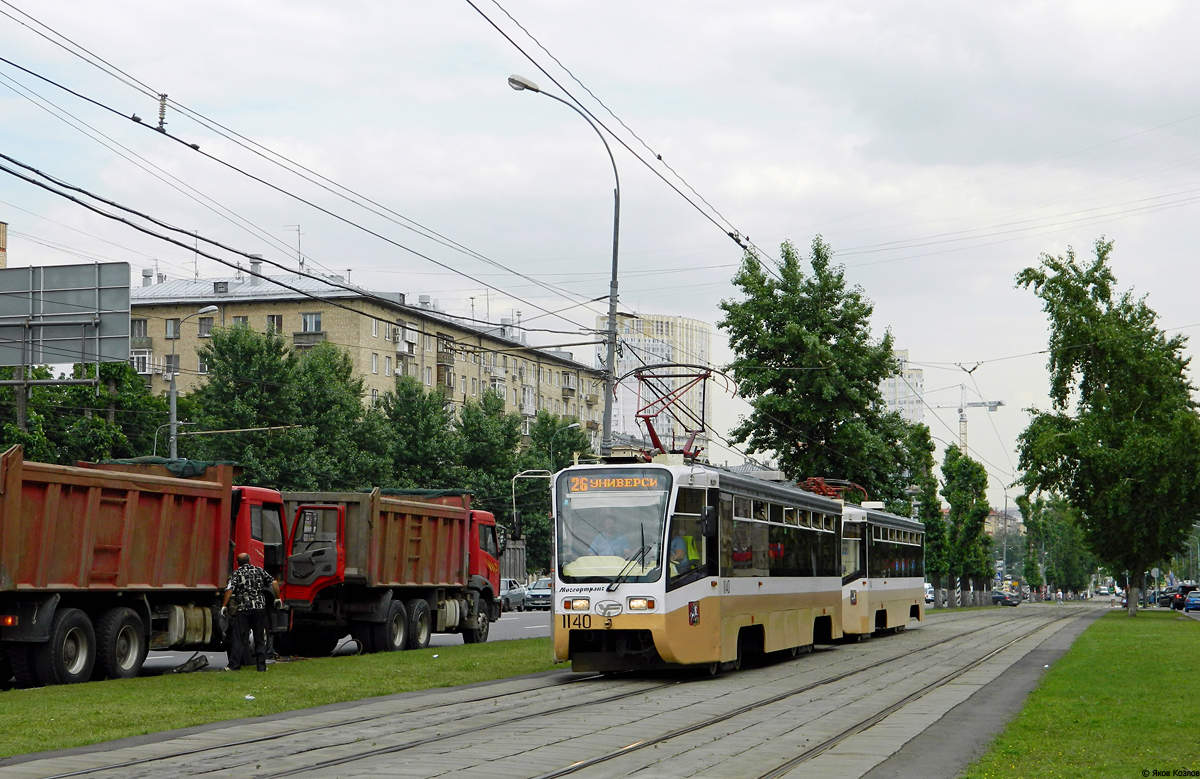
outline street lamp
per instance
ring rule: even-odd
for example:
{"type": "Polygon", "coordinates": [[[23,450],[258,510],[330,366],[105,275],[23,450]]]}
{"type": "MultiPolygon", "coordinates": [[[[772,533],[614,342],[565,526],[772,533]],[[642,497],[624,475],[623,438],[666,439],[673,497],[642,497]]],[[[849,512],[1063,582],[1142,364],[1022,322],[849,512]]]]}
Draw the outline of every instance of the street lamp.
{"type": "Polygon", "coordinates": [[[580,428],[581,424],[576,422],[559,429],[555,431],[552,435],[549,448],[550,470],[552,474],[554,471],[554,442],[559,434],[567,430],[580,428]]]}
{"type": "Polygon", "coordinates": [[[574,105],[554,95],[544,92],[531,80],[515,74],[508,78],[508,86],[517,91],[529,91],[544,95],[567,106],[577,113],[591,126],[603,143],[610,159],[616,184],[614,192],[614,217],[612,259],[606,344],[606,368],[604,413],[601,443],[601,453],[606,456],[611,454],[613,440],[612,431],[613,398],[615,389],[617,326],[618,285],[617,279],[620,200],[619,175],[610,147],[600,130],[584,112],[574,105]]]}
{"type": "Polygon", "coordinates": [[[169,457],[173,460],[178,459],[177,448],[177,391],[176,378],[177,372],[175,365],[176,343],[181,336],[182,326],[184,322],[194,316],[218,311],[218,306],[210,305],[182,318],[172,340],[171,363],[171,371],[169,383],[169,457]]]}

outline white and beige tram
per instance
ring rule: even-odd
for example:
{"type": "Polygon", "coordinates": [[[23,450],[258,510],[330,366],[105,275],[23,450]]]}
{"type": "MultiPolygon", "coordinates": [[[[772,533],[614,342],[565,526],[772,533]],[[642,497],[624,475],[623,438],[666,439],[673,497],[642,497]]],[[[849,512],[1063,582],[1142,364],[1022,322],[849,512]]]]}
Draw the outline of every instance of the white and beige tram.
{"type": "Polygon", "coordinates": [[[865,503],[861,506],[849,504],[843,506],[841,536],[843,587],[841,610],[843,634],[861,638],[876,632],[900,632],[913,619],[923,621],[925,617],[924,588],[924,526],[920,522],[885,512],[881,503],[865,503]]]}
{"type": "Polygon", "coordinates": [[[612,671],[690,665],[717,669],[739,667],[744,656],[760,652],[799,652],[843,636],[842,503],[789,485],[762,480],[680,460],[668,455],[649,463],[575,466],[558,473],[553,481],[555,535],[552,622],[556,661],[570,661],[574,671],[612,671]]]}

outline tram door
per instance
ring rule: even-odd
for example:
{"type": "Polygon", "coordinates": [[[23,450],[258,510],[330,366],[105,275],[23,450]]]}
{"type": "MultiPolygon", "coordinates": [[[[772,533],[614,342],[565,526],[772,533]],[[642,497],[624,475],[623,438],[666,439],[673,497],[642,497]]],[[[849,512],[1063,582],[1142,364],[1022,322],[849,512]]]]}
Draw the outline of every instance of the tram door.
{"type": "Polygon", "coordinates": [[[843,633],[862,635],[873,632],[873,622],[871,618],[867,571],[867,533],[869,529],[864,516],[843,515],[841,550],[842,568],[842,601],[843,633]]]}

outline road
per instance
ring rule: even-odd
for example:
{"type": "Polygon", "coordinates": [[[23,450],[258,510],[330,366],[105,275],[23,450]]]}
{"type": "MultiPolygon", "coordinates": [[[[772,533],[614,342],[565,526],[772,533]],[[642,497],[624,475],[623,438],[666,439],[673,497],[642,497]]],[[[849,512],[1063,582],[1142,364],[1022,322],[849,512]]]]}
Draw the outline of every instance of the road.
{"type": "MultiPolygon", "coordinates": [[[[500,620],[491,625],[488,642],[550,636],[550,620],[548,611],[532,612],[511,612],[503,614],[500,620]]],[[[188,661],[196,653],[186,652],[152,652],[147,658],[144,668],[144,675],[151,676],[166,673],[188,661]]],[[[226,666],[226,655],[222,652],[201,653],[209,663],[203,670],[220,670],[226,666]]],[[[462,645],[462,637],[458,634],[434,634],[429,646],[462,645]]],[[[357,648],[347,637],[334,654],[354,654],[357,648]]]]}
{"type": "MultiPolygon", "coordinates": [[[[927,761],[945,741],[969,742],[978,752],[992,731],[964,729],[962,711],[989,711],[988,727],[999,728],[1041,674],[1104,609],[1095,606],[1048,604],[937,614],[901,634],[817,649],[812,655],[768,661],[718,676],[666,674],[600,676],[554,672],[459,688],[395,696],[350,706],[325,707],[272,718],[227,723],[80,750],[7,766],[0,776],[184,777],[193,775],[242,777],[327,776],[554,778],[573,774],[585,779],[631,776],[772,779],[776,777],[956,776],[973,753],[950,749],[927,761]],[[936,742],[916,751],[910,746],[931,735],[936,742]],[[991,708],[996,695],[1009,699],[1004,707],[991,708]]],[[[530,630],[530,616],[508,620],[505,630],[530,630]]]]}

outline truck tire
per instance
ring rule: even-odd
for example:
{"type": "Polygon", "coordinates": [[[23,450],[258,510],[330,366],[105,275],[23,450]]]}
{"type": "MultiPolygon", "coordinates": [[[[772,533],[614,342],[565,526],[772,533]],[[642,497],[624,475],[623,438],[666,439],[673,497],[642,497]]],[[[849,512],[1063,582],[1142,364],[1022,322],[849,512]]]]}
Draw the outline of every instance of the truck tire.
{"type": "Polygon", "coordinates": [[[7,647],[7,655],[17,687],[23,689],[35,688],[43,685],[38,678],[33,659],[33,651],[36,645],[24,643],[9,643],[7,647]]]}
{"type": "Polygon", "coordinates": [[[432,633],[432,615],[429,605],[424,599],[417,598],[408,601],[405,606],[407,612],[408,622],[407,630],[408,634],[407,640],[409,649],[425,649],[429,644],[432,633]]]}
{"type": "Polygon", "coordinates": [[[385,622],[378,624],[373,624],[375,651],[387,652],[404,650],[408,648],[409,624],[409,616],[404,604],[400,601],[394,599],[390,604],[385,622]]]}
{"type": "Polygon", "coordinates": [[[379,651],[375,641],[375,625],[372,623],[355,621],[350,623],[350,635],[360,644],[360,654],[370,654],[379,651]]]}
{"type": "Polygon", "coordinates": [[[57,611],[51,624],[50,639],[47,643],[37,645],[34,651],[34,662],[39,680],[46,685],[77,683],[90,679],[96,659],[96,637],[91,621],[85,612],[74,608],[66,608],[57,611]]]}
{"type": "Polygon", "coordinates": [[[480,599],[478,602],[478,613],[475,620],[475,626],[467,629],[463,631],[463,639],[465,644],[486,643],[490,631],[489,610],[488,603],[480,599]]]}
{"type": "Polygon", "coordinates": [[[92,676],[97,679],[109,678],[114,679],[137,677],[140,673],[148,651],[148,645],[142,620],[136,612],[126,607],[120,607],[108,610],[96,624],[96,638],[97,654],[92,676]]]}

